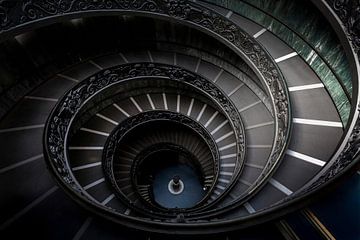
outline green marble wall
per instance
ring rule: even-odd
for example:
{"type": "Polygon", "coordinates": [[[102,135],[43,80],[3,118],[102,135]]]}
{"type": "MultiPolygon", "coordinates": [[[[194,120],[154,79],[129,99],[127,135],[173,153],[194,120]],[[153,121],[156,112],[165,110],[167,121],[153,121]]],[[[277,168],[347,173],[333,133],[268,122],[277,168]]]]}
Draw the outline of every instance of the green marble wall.
{"type": "Polygon", "coordinates": [[[323,82],[331,96],[338,110],[344,124],[346,124],[350,113],[352,89],[352,84],[349,66],[344,52],[339,42],[337,37],[331,28],[321,16],[321,13],[311,5],[308,1],[302,0],[235,0],[206,0],[229,9],[261,25],[277,35],[297,52],[312,68],[323,82]]]}

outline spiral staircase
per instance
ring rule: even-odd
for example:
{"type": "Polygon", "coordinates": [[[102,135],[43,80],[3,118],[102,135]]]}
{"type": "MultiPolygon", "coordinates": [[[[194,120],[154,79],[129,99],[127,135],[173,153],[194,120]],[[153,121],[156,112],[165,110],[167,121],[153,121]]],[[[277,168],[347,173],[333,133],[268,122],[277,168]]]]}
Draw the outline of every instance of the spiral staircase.
{"type": "Polygon", "coordinates": [[[290,213],[303,208],[357,168],[359,156],[359,95],[358,91],[359,65],[359,3],[348,1],[205,1],[145,0],[123,1],[115,0],[11,1],[0,1],[0,74],[1,78],[0,113],[0,194],[0,235],[2,239],[15,239],[25,236],[41,239],[196,239],[299,239],[282,220],[290,213]],[[325,22],[326,37],[314,39],[310,31],[323,31],[318,27],[325,22]],[[304,7],[297,19],[291,19],[285,11],[304,7]],[[311,27],[301,29],[299,22],[302,16],[305,22],[312,17],[311,27]],[[279,232],[269,224],[280,220],[279,232]]]}

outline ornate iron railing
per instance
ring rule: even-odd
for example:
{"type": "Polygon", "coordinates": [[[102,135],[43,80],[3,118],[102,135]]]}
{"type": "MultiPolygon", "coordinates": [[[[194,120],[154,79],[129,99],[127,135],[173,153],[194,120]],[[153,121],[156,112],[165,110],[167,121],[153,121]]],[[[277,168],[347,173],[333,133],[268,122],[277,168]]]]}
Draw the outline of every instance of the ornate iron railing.
{"type": "MultiPolygon", "coordinates": [[[[245,148],[244,129],[238,112],[231,102],[214,84],[203,78],[186,70],[176,67],[161,64],[145,63],[140,63],[136,64],[127,64],[104,70],[85,80],[69,91],[53,110],[48,120],[45,132],[45,148],[47,160],[52,170],[64,185],[81,199],[95,203],[98,203],[85,191],[83,191],[76,179],[73,175],[69,166],[67,148],[69,135],[73,132],[73,126],[77,126],[77,119],[81,119],[81,115],[97,103],[92,100],[101,95],[101,101],[112,96],[104,96],[104,93],[111,93],[110,88],[118,89],[116,86],[126,83],[140,82],[144,79],[165,79],[178,82],[189,85],[198,91],[212,99],[229,120],[234,130],[237,140],[238,157],[237,164],[238,167],[233,176],[238,176],[242,168],[245,154],[244,150],[245,148]]],[[[118,90],[114,91],[119,94],[118,90]]],[[[133,121],[132,117],[129,121],[133,121]]],[[[152,214],[154,216],[160,214],[152,214]]]]}
{"type": "MultiPolygon", "coordinates": [[[[122,1],[118,0],[73,0],[51,1],[40,0],[36,1],[5,1],[0,1],[0,38],[4,39],[26,29],[35,27],[66,18],[74,18],[80,16],[87,16],[113,14],[138,14],[174,20],[194,27],[221,41],[245,59],[265,85],[273,103],[276,133],[270,160],[263,171],[262,176],[253,186],[249,192],[260,187],[272,173],[282,157],[288,141],[290,129],[290,106],[286,85],[281,74],[274,61],[254,39],[228,20],[216,13],[189,1],[157,0],[122,1]]],[[[351,116],[342,142],[333,158],[309,184],[282,202],[290,203],[316,191],[326,184],[335,179],[357,163],[359,159],[360,136],[359,99],[358,91],[360,46],[359,29],[360,20],[359,15],[360,3],[355,1],[323,0],[319,5],[326,3],[336,15],[331,16],[342,22],[337,22],[344,30],[343,34],[351,45],[351,50],[354,54],[348,52],[348,56],[352,63],[353,73],[353,102],[351,116]]],[[[66,130],[76,113],[93,93],[99,91],[104,86],[94,84],[97,77],[106,77],[107,84],[114,84],[118,78],[127,76],[117,74],[108,69],[85,82],[90,85],[80,87],[70,92],[66,99],[60,102],[57,109],[52,113],[52,117],[47,128],[47,132],[56,134],[47,140],[49,156],[54,160],[53,166],[59,176],[80,195],[81,191],[69,176],[64,153],[60,153],[66,145],[66,130]],[[55,158],[54,153],[59,153],[55,158]]],[[[173,67],[160,67],[161,71],[157,68],[150,67],[142,68],[142,64],[129,66],[129,77],[148,76],[166,77],[170,79],[175,79],[192,84],[217,100],[230,119],[234,118],[232,107],[221,105],[223,94],[215,91],[194,74],[187,72],[184,76],[183,72],[173,67]]],[[[239,133],[238,146],[244,153],[245,145],[243,136],[239,133]]],[[[233,125],[239,132],[243,132],[242,126],[233,125]]]]}
{"type": "MultiPolygon", "coordinates": [[[[215,142],[215,141],[211,135],[202,125],[188,117],[179,113],[168,111],[162,111],[157,110],[153,111],[138,114],[121,122],[113,131],[108,138],[103,155],[103,168],[106,176],[114,189],[118,192],[122,194],[121,198],[128,204],[130,200],[126,200],[126,196],[124,195],[119,187],[115,176],[114,175],[114,169],[113,162],[116,161],[117,156],[117,152],[121,144],[122,139],[132,130],[137,127],[144,124],[155,121],[170,121],[187,127],[198,134],[197,135],[201,137],[208,147],[212,155],[213,177],[212,186],[207,191],[207,193],[197,205],[204,203],[208,200],[216,184],[220,170],[219,161],[219,151],[215,142]]],[[[191,211],[191,208],[187,209],[169,209],[159,208],[158,211],[161,212],[171,213],[191,211]]],[[[133,180],[136,175],[139,163],[135,157],[132,167],[131,174],[133,180]]],[[[142,211],[148,211],[150,210],[142,207],[142,211]]],[[[134,204],[128,207],[136,207],[134,204]]],[[[134,183],[133,186],[135,190],[134,183]]]]}

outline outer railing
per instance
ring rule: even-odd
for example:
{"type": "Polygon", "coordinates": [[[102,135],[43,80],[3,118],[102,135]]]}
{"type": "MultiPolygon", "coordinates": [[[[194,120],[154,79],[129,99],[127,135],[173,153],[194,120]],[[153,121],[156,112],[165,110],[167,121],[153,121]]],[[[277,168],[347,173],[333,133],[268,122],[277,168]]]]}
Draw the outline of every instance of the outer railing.
{"type": "Polygon", "coordinates": [[[346,54],[352,71],[353,91],[353,102],[351,112],[351,117],[346,127],[346,131],[337,151],[332,158],[320,172],[319,174],[293,196],[293,197],[297,197],[308,194],[330,183],[343,174],[353,166],[359,162],[360,156],[360,93],[359,89],[360,71],[360,66],[359,62],[360,54],[360,2],[349,0],[345,1],[339,0],[323,0],[319,1],[313,0],[313,3],[323,12],[324,16],[328,19],[335,31],[338,35],[346,54]]]}
{"type": "Polygon", "coordinates": [[[342,177],[353,168],[359,167],[360,157],[360,93],[359,89],[360,73],[360,66],[359,62],[360,56],[360,2],[351,0],[311,0],[319,9],[328,20],[337,34],[344,49],[350,65],[353,86],[351,111],[349,120],[342,138],[334,155],[319,172],[319,173],[300,189],[271,208],[254,215],[252,219],[248,219],[249,224],[258,218],[262,218],[262,221],[273,219],[302,206],[305,206],[309,199],[342,177]]]}
{"type": "MultiPolygon", "coordinates": [[[[346,1],[338,0],[312,0],[315,5],[320,9],[332,25],[339,38],[347,56],[350,65],[352,77],[353,90],[352,95],[352,103],[350,117],[345,129],[343,136],[337,148],[335,153],[331,159],[319,172],[319,173],[300,189],[288,197],[282,200],[268,209],[263,210],[256,213],[251,217],[247,219],[249,226],[253,222],[259,222],[258,219],[262,219],[261,222],[272,219],[305,205],[308,201],[309,197],[313,196],[321,190],[325,188],[342,176],[350,169],[359,165],[360,157],[360,93],[359,89],[360,71],[360,66],[359,62],[360,56],[360,2],[350,0],[346,1]]],[[[233,205],[223,211],[229,211],[233,209],[233,205]]],[[[237,221],[231,221],[234,225],[237,221]]]]}
{"type": "Polygon", "coordinates": [[[205,0],[205,2],[216,4],[218,4],[223,7],[227,7],[238,14],[266,28],[272,32],[294,49],[299,55],[311,68],[316,75],[320,78],[336,107],[342,121],[345,126],[347,122],[350,114],[352,100],[351,93],[352,84],[347,87],[344,81],[334,69],[332,65],[314,45],[314,44],[307,41],[296,29],[292,28],[278,17],[260,8],[255,4],[245,0],[242,0],[233,5],[238,5],[238,9],[232,9],[232,2],[223,2],[215,0],[205,0]],[[310,58],[308,54],[302,52],[304,48],[307,48],[319,58],[315,61],[320,61],[320,64],[313,64],[313,54],[310,58]],[[294,36],[292,37],[297,39],[292,42],[287,39],[288,35],[283,34],[285,29],[294,36]],[[265,19],[269,19],[269,23],[265,23],[257,18],[260,13],[265,19]],[[281,30],[273,26],[273,22],[275,26],[281,26],[281,30]],[[319,68],[318,65],[322,66],[323,69],[319,68]]]}

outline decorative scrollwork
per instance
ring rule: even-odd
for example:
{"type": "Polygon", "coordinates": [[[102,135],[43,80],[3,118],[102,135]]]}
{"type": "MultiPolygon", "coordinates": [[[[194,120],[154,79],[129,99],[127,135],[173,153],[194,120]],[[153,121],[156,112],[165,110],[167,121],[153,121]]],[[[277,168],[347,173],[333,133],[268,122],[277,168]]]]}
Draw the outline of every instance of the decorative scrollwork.
{"type": "MultiPolygon", "coordinates": [[[[45,148],[50,165],[57,174],[60,175],[61,179],[78,192],[81,192],[72,177],[67,161],[67,152],[65,144],[72,121],[84,106],[86,102],[108,87],[116,83],[133,80],[134,78],[159,77],[188,84],[211,97],[219,106],[229,120],[234,130],[237,141],[237,150],[238,156],[236,173],[234,175],[238,175],[244,160],[245,152],[245,148],[244,129],[238,112],[232,102],[213,84],[207,80],[191,72],[181,68],[162,64],[146,63],[135,63],[122,65],[103,70],[83,81],[74,88],[68,92],[58,104],[52,113],[47,124],[45,136],[45,148]]],[[[182,124],[189,125],[194,129],[201,132],[200,128],[192,124],[185,118],[180,118],[176,115],[171,115],[159,112],[156,116],[158,118],[164,117],[180,121],[182,124]]],[[[154,116],[147,112],[141,118],[137,117],[129,119],[128,125],[131,126],[154,116]]],[[[209,138],[207,142],[214,149],[216,148],[210,144],[209,138]]],[[[126,129],[122,123],[121,130],[126,129]]],[[[201,136],[207,136],[202,131],[201,136]]]]}
{"type": "Polygon", "coordinates": [[[164,0],[165,4],[165,6],[167,9],[168,14],[173,17],[184,19],[186,18],[191,11],[191,7],[190,6],[187,2],[186,0],[164,0]]]}
{"type": "Polygon", "coordinates": [[[22,6],[22,12],[24,13],[19,20],[23,23],[43,18],[47,16],[52,16],[75,12],[98,10],[120,9],[127,10],[132,10],[155,11],[160,11],[156,1],[146,0],[148,1],[124,0],[60,0],[56,1],[54,0],[50,1],[46,0],[39,0],[35,1],[29,0],[24,2],[22,6]]]}
{"type": "Polygon", "coordinates": [[[0,27],[3,28],[9,28],[7,27],[11,24],[10,17],[10,10],[14,8],[16,4],[16,1],[8,0],[1,0],[0,3],[0,27]]]}
{"type": "Polygon", "coordinates": [[[349,40],[353,45],[355,52],[360,59],[360,1],[356,0],[326,0],[336,13],[343,23],[349,40]]]}
{"type": "MultiPolygon", "coordinates": [[[[212,155],[212,162],[213,170],[211,174],[214,176],[211,188],[208,193],[204,198],[202,202],[208,199],[214,187],[220,170],[219,161],[219,153],[215,141],[207,130],[197,122],[182,114],[169,111],[154,110],[154,111],[141,113],[125,120],[118,126],[113,131],[109,137],[105,146],[103,154],[103,169],[108,180],[119,196],[119,198],[124,200],[127,205],[130,201],[119,186],[118,183],[117,175],[115,174],[114,163],[118,163],[118,152],[122,145],[123,139],[127,134],[138,126],[149,122],[166,120],[167,121],[175,122],[188,127],[203,139],[212,155]]],[[[132,172],[131,170],[132,179],[136,178],[137,168],[139,164],[138,160],[139,156],[137,156],[132,164],[132,172]]],[[[158,208],[160,215],[160,211],[164,211],[164,209],[158,208]]],[[[142,211],[148,211],[148,210],[142,207],[142,211]]],[[[124,179],[122,179],[120,183],[124,184],[124,179]]],[[[182,209],[175,209],[176,213],[182,209]]],[[[136,186],[132,185],[135,192],[136,186]]]]}

